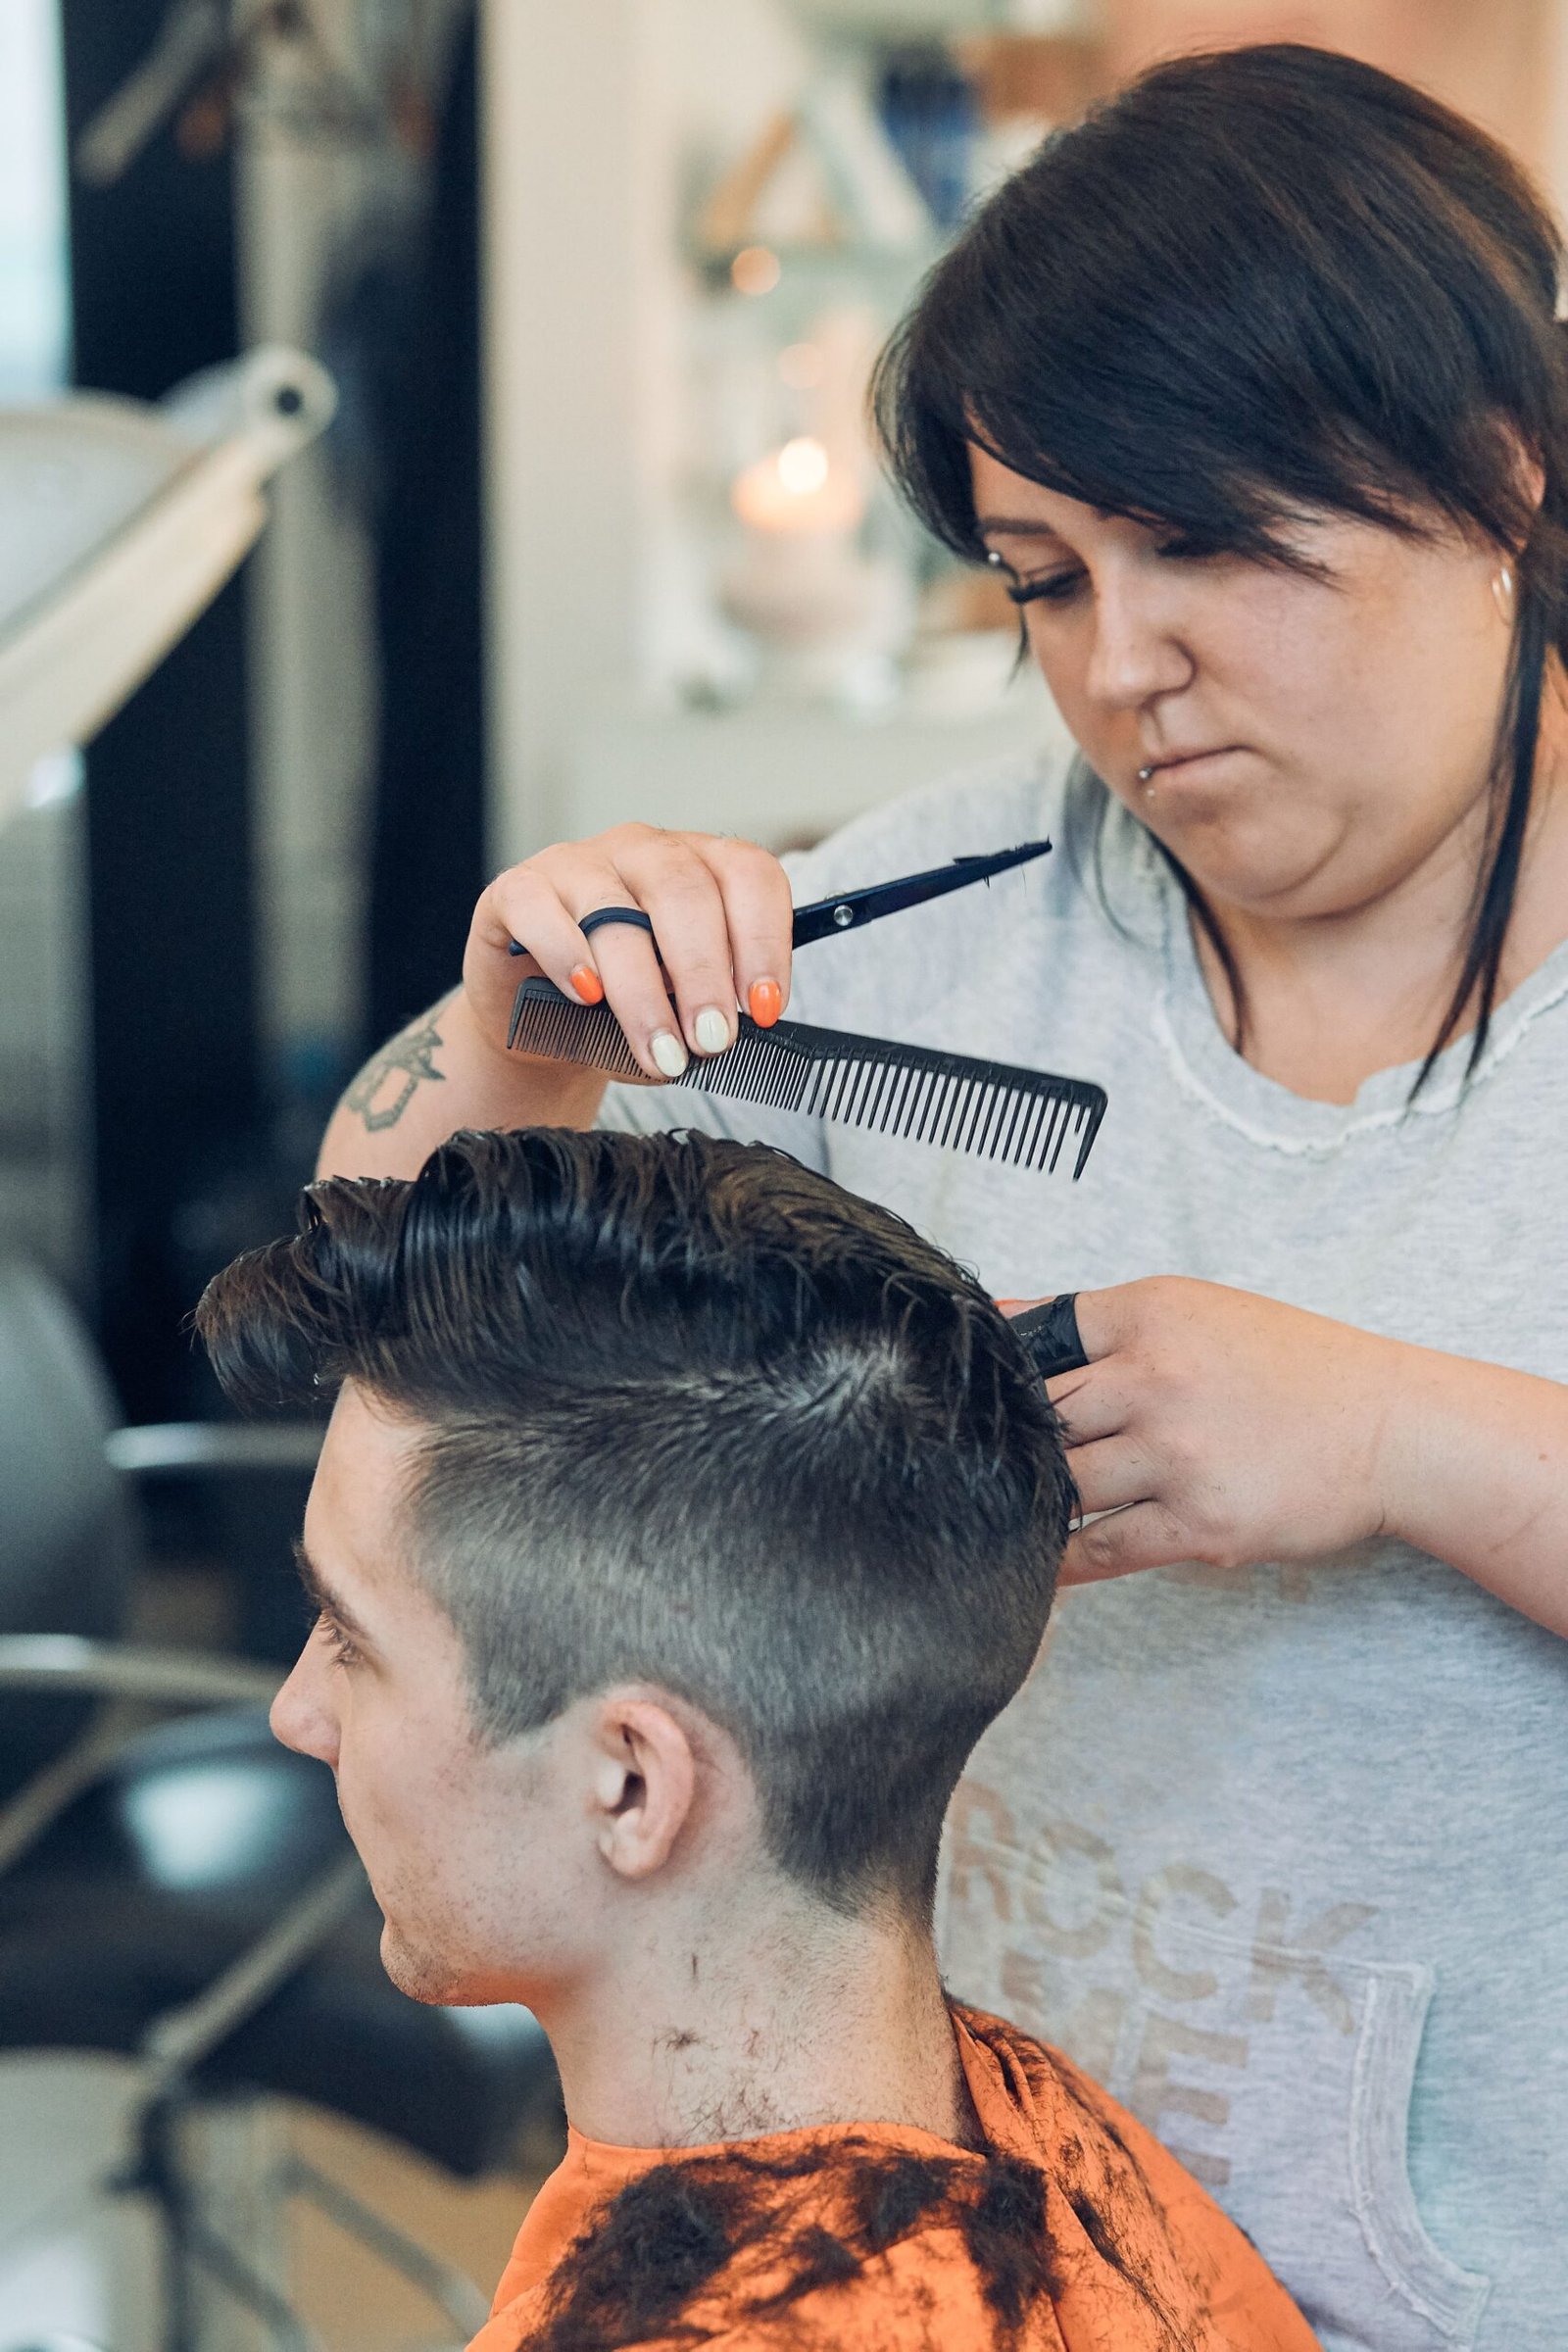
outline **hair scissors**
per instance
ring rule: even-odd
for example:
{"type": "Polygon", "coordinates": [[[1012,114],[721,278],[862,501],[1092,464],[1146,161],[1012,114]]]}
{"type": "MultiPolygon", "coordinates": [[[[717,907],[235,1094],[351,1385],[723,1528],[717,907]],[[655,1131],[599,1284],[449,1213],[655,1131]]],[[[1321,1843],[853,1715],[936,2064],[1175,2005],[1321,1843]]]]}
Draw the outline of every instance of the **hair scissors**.
{"type": "MultiPolygon", "coordinates": [[[[1050,852],[1053,844],[1047,838],[996,853],[956,857],[949,864],[823,899],[795,910],[792,943],[797,950],[823,938],[858,929],[888,914],[933,900],[1036,858],[1050,852]]],[[[653,922],[644,910],[631,907],[608,906],[593,910],[578,920],[585,937],[601,926],[617,923],[640,928],[653,935],[653,922]]],[[[528,952],[514,942],[510,951],[514,957],[528,952]]]]}

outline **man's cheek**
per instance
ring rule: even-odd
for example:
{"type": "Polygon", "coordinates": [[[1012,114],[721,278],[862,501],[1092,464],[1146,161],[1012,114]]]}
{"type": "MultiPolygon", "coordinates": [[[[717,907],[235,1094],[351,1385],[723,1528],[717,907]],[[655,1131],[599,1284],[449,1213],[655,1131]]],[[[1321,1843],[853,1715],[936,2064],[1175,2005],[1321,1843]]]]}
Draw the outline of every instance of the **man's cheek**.
{"type": "Polygon", "coordinates": [[[345,1742],[338,1769],[338,1800],[345,1823],[369,1867],[373,1857],[386,1867],[416,1855],[422,1846],[439,1847],[439,1834],[432,1838],[417,1785],[407,1781],[407,1756],[383,1755],[372,1740],[364,1738],[345,1742]]]}
{"type": "Polygon", "coordinates": [[[389,1791],[373,1768],[373,1758],[366,1755],[363,1744],[345,1740],[340,1753],[336,1777],[338,1806],[347,1830],[368,1871],[374,1871],[378,1856],[385,1854],[392,1818],[389,1811],[389,1791]]]}

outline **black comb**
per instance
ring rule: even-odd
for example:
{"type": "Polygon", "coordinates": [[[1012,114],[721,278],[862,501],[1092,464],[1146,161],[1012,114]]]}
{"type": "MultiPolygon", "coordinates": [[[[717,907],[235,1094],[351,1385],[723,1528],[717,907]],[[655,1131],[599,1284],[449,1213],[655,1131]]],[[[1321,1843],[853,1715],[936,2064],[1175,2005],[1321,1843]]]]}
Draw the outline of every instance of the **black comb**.
{"type": "MultiPolygon", "coordinates": [[[[1054,1170],[1069,1135],[1078,1142],[1073,1176],[1080,1176],[1107,1106],[1105,1092],[1095,1083],[846,1032],[782,1020],[765,1030],[741,1014],[737,1042],[722,1054],[694,1059],[676,1086],[934,1144],[1024,1168],[1054,1170]]],[[[646,1079],[609,1006],[582,1006],[540,976],[522,981],[514,1002],[507,1045],[542,1057],[585,1064],[618,1078],[646,1079]]]]}

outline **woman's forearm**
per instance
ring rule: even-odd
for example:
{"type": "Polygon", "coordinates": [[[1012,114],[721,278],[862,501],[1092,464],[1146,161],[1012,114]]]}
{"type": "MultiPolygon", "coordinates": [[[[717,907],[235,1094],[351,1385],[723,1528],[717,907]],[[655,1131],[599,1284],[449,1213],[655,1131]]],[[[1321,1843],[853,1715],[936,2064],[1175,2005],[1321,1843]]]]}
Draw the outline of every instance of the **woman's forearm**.
{"type": "Polygon", "coordinates": [[[1398,1384],[1384,1430],[1384,1461],[1389,1532],[1446,1561],[1515,1608],[1558,1634],[1568,1635],[1568,1387],[1552,1381],[1418,1348],[1401,1347],[1398,1384]]]}
{"type": "Polygon", "coordinates": [[[509,1054],[480,1034],[464,991],[458,989],[409,1025],[369,1059],[347,1089],[328,1125],[318,1156],[318,1175],[408,1177],[416,1173],[431,1151],[459,1129],[551,1125],[584,1128],[592,1124],[607,1081],[598,1073],[572,1065],[509,1054]]]}

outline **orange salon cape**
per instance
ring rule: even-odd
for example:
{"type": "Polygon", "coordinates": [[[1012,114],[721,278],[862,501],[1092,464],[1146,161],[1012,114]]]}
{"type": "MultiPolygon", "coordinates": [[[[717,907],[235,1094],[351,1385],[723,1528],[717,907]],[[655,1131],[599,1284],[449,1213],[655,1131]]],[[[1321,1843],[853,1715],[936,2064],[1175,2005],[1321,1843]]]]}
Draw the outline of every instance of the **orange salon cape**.
{"type": "Polygon", "coordinates": [[[955,2005],[954,2018],[964,2077],[988,2148],[970,2151],[920,2131],[879,2124],[789,2132],[705,2149],[628,2149],[569,2136],[567,2155],[529,2208],[486,2325],[468,2351],[670,2352],[697,2344],[740,2352],[1320,2352],[1315,2336],[1249,2241],[1149,2132],[1061,2056],[997,2019],[955,2005]],[[637,2282],[657,2273],[651,2296],[637,2282]]]}

